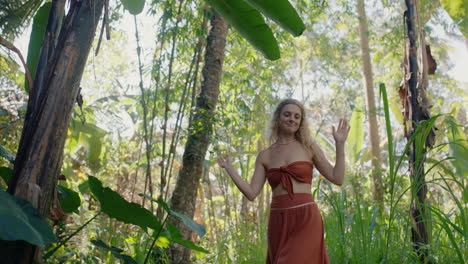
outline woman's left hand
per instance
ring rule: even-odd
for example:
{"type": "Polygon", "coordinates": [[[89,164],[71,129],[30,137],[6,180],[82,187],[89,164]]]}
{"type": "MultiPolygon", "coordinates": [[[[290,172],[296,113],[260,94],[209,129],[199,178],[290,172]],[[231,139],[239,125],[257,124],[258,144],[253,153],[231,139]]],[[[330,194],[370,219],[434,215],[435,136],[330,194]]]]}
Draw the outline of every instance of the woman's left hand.
{"type": "Polygon", "coordinates": [[[349,132],[350,128],[346,119],[340,119],[338,127],[338,129],[335,129],[335,126],[332,126],[333,132],[332,130],[332,134],[334,138],[336,143],[344,143],[345,142],[349,132]]]}

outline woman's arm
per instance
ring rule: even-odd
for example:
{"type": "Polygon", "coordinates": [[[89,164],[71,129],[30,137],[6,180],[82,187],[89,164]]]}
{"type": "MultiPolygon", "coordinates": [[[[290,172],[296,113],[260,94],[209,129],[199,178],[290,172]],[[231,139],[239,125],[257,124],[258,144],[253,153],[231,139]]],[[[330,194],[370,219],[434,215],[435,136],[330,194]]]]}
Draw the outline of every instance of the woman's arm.
{"type": "Polygon", "coordinates": [[[332,166],[326,158],[324,154],[321,150],[314,154],[313,159],[315,166],[321,174],[331,182],[337,185],[342,185],[344,181],[345,166],[345,162],[344,145],[350,128],[346,119],[341,119],[337,131],[333,125],[333,136],[335,140],[335,144],[336,156],[335,166],[332,166]]]}
{"type": "Polygon", "coordinates": [[[246,181],[238,174],[236,170],[232,165],[230,156],[228,156],[218,159],[218,163],[221,167],[225,169],[232,179],[240,191],[245,195],[248,200],[253,201],[258,195],[262,189],[266,179],[265,176],[265,170],[263,165],[261,159],[262,152],[260,152],[256,159],[255,166],[255,170],[250,183],[246,181]]]}

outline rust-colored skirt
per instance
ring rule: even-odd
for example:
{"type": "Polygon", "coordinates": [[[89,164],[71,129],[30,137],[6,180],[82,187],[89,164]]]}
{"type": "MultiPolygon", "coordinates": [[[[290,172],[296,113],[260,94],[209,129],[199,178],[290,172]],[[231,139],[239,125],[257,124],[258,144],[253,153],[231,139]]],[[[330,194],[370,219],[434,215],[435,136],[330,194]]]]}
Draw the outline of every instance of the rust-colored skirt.
{"type": "Polygon", "coordinates": [[[319,210],[310,193],[295,193],[292,200],[287,194],[278,196],[272,198],[268,227],[268,249],[267,264],[326,264],[330,263],[327,253],[324,238],[323,221],[319,210]]]}

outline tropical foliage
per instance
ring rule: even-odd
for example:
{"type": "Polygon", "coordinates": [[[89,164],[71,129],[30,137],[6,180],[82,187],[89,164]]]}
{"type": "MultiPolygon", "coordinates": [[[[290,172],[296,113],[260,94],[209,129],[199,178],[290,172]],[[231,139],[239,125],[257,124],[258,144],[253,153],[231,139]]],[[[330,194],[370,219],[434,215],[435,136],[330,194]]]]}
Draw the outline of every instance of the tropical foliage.
{"type": "MultiPolygon", "coordinates": [[[[418,1],[422,25],[438,68],[428,81],[427,95],[431,102],[431,118],[417,125],[416,133],[407,141],[404,136],[404,119],[398,87],[405,77],[401,69],[405,49],[404,1],[371,0],[366,3],[379,128],[384,199],[382,203],[374,201],[372,191],[370,143],[368,139],[365,98],[362,80],[357,5],[357,1],[331,0],[264,1],[260,0],[232,1],[228,0],[188,1],[122,1],[110,1],[102,30],[110,39],[96,37],[80,85],[81,89],[68,126],[61,174],[54,190],[49,214],[44,216],[36,210],[37,204],[11,195],[6,191],[11,180],[25,116],[29,86],[22,64],[15,53],[3,46],[0,53],[0,238],[4,241],[24,240],[43,249],[42,258],[50,263],[170,263],[169,247],[175,244],[192,249],[192,263],[264,263],[266,244],[266,227],[270,194],[267,185],[254,202],[248,202],[215,163],[218,156],[230,152],[241,176],[248,180],[253,170],[256,153],[269,145],[266,129],[272,109],[281,98],[294,97],[304,101],[313,134],[332,160],[334,148],[329,127],[341,117],[349,118],[352,129],[347,142],[347,171],[343,188],[332,186],[315,172],[312,191],[321,210],[325,225],[327,247],[332,263],[419,263],[420,259],[412,249],[410,207],[414,182],[409,179],[407,150],[412,142],[425,142],[431,129],[435,130],[434,145],[426,150],[424,173],[428,190],[426,219],[429,227],[428,261],[435,263],[465,263],[467,259],[468,216],[466,116],[466,95],[468,83],[454,78],[446,69],[453,66],[448,51],[452,41],[467,40],[468,4],[467,0],[447,1],[418,1]],[[230,25],[227,41],[218,104],[213,118],[214,134],[206,155],[193,220],[172,209],[170,199],[178,177],[200,86],[205,44],[212,11],[211,7],[218,11],[230,25]],[[185,239],[171,219],[178,219],[193,232],[190,240],[185,239]]],[[[2,38],[24,49],[20,51],[27,56],[27,67],[34,77],[51,3],[46,1],[0,1],[0,26],[2,38]],[[20,39],[26,39],[29,45],[21,45],[20,39]],[[31,9],[23,9],[29,2],[31,9]]]]}

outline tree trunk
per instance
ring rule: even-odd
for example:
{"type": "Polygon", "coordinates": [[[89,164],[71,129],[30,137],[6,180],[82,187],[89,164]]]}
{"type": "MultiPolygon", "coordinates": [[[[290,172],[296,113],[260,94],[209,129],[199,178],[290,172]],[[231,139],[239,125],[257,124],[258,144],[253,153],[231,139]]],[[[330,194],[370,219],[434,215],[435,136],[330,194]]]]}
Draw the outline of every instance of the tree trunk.
{"type": "MultiPolygon", "coordinates": [[[[227,30],[227,25],[223,18],[218,14],[214,12],[211,18],[211,23],[212,27],[208,36],[205,54],[205,62],[202,71],[203,81],[202,79],[201,91],[197,99],[194,117],[189,128],[189,135],[183,156],[183,165],[178,178],[171,202],[173,210],[180,212],[191,218],[193,218],[198,189],[203,170],[203,165],[205,161],[205,156],[213,133],[212,129],[214,112],[218,99],[220,82],[221,78],[227,30]]],[[[171,250],[171,255],[172,263],[190,263],[190,250],[176,245],[171,250]]],[[[184,239],[190,239],[191,231],[179,221],[174,220],[174,224],[178,227],[182,234],[184,239]]]]}
{"type": "Polygon", "coordinates": [[[381,161],[380,144],[377,117],[377,110],[375,106],[375,100],[373,84],[373,76],[369,48],[369,43],[367,18],[365,10],[364,1],[362,0],[358,0],[357,8],[358,6],[360,41],[361,53],[366,92],[367,111],[369,123],[369,134],[371,146],[372,160],[372,165],[373,193],[374,200],[378,202],[383,202],[383,187],[380,166],[381,161]]]}
{"type": "MultiPolygon", "coordinates": [[[[24,126],[15,162],[13,176],[7,192],[29,200],[45,217],[48,213],[50,201],[55,189],[62,164],[64,144],[72,110],[78,94],[80,83],[85,65],[102,9],[104,0],[83,0],[71,2],[68,14],[63,24],[56,47],[54,34],[56,33],[61,21],[52,7],[49,18],[46,35],[41,51],[39,67],[46,70],[42,72],[38,70],[30,95],[24,126]]],[[[1,241],[0,253],[3,263],[32,263],[35,255],[37,256],[39,251],[37,247],[20,241],[1,241]]],[[[53,4],[60,6],[61,1],[54,1],[53,4]]]]}
{"type": "MultiPolygon", "coordinates": [[[[429,109],[428,111],[429,104],[425,93],[427,86],[427,61],[425,53],[424,35],[419,25],[419,31],[416,31],[416,23],[420,21],[415,0],[404,0],[407,8],[404,14],[406,24],[407,36],[406,50],[404,66],[405,74],[404,80],[399,92],[402,99],[405,111],[405,120],[409,120],[409,132],[405,121],[405,135],[409,140],[416,130],[419,123],[430,118],[429,109]],[[420,50],[419,67],[418,64],[418,49],[417,42],[419,33],[420,50]]],[[[430,263],[428,248],[429,243],[428,228],[428,213],[426,209],[426,199],[427,187],[425,181],[424,165],[426,152],[425,147],[433,144],[433,135],[432,131],[424,146],[419,146],[418,140],[413,141],[408,152],[409,160],[409,167],[411,182],[411,187],[412,201],[411,205],[412,235],[412,244],[416,254],[422,263],[430,263]],[[422,149],[422,152],[417,153],[418,148],[422,149]]]]}

